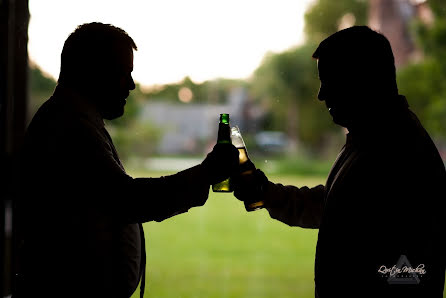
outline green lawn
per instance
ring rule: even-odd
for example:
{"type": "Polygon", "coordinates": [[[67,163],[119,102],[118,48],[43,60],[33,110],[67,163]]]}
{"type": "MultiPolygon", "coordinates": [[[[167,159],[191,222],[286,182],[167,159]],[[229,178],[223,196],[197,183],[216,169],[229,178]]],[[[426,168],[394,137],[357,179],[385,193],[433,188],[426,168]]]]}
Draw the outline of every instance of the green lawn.
{"type": "MultiPolygon", "coordinates": [[[[317,231],[291,227],[270,218],[266,209],[249,213],[245,211],[243,204],[234,198],[232,194],[217,194],[211,192],[208,200],[204,207],[191,209],[188,213],[177,216],[160,223],[152,222],[144,224],[147,247],[147,281],[145,297],[173,297],[177,298],[186,297],[206,298],[217,297],[236,297],[245,298],[278,297],[282,298],[291,297],[314,297],[313,270],[317,231]]],[[[305,185],[314,185],[324,182],[325,178],[306,178],[295,176],[269,176],[272,181],[286,184],[305,185]]],[[[133,172],[133,176],[145,176],[148,174],[133,172]]],[[[139,297],[139,289],[132,297],[139,297]]]]}

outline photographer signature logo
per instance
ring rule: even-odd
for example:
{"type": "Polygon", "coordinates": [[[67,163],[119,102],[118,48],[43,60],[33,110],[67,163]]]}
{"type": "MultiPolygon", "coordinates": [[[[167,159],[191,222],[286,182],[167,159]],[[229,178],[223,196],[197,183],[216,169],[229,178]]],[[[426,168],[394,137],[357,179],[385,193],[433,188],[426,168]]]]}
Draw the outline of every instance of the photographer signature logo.
{"type": "Polygon", "coordinates": [[[401,255],[400,259],[398,260],[397,264],[390,268],[383,265],[377,271],[384,276],[389,276],[387,280],[388,284],[419,284],[420,282],[419,275],[423,275],[426,274],[425,266],[424,264],[420,264],[414,269],[405,255],[401,255]]]}

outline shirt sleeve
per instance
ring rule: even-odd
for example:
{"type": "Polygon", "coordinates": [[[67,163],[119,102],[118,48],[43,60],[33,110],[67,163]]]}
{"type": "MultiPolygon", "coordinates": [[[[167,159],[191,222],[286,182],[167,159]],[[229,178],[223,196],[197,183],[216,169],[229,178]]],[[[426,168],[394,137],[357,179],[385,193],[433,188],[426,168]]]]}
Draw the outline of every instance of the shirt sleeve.
{"type": "Polygon", "coordinates": [[[294,186],[278,184],[277,185],[269,181],[265,188],[265,205],[271,217],[291,226],[298,226],[304,228],[310,228],[315,229],[319,228],[322,216],[324,205],[325,188],[323,185],[319,185],[312,188],[304,187],[299,188],[294,186]]]}
{"type": "Polygon", "coordinates": [[[206,177],[201,164],[173,175],[156,178],[133,178],[126,173],[116,156],[114,156],[111,146],[104,136],[87,121],[83,121],[72,131],[63,152],[71,152],[69,159],[64,157],[66,169],[62,171],[69,174],[71,187],[77,186],[88,191],[86,197],[89,199],[85,203],[112,215],[116,218],[126,222],[134,222],[161,221],[177,214],[185,212],[192,207],[203,205],[208,197],[209,185],[206,181],[206,177]]]}

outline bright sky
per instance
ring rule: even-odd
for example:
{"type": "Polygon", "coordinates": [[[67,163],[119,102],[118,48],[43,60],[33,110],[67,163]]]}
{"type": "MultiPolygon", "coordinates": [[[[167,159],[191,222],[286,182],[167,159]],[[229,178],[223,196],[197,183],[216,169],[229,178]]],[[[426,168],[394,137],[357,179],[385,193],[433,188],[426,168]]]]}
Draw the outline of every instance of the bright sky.
{"type": "Polygon", "coordinates": [[[270,51],[279,52],[299,44],[303,41],[304,12],[311,0],[156,0],[38,0],[30,0],[29,53],[31,60],[35,62],[46,72],[57,79],[60,66],[60,54],[65,40],[78,24],[96,21],[113,24],[127,31],[137,44],[139,50],[135,53],[133,78],[143,85],[150,85],[177,82],[187,76],[198,82],[219,77],[230,78],[248,78],[259,65],[266,53],[270,51]]]}

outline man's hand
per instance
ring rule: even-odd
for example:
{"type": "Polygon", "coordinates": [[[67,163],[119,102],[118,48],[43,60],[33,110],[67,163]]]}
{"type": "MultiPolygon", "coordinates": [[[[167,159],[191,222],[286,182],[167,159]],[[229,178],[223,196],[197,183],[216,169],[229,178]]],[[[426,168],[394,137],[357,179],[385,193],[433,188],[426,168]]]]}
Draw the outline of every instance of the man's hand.
{"type": "Polygon", "coordinates": [[[216,144],[211,152],[207,155],[206,159],[201,163],[205,171],[207,176],[206,178],[210,185],[218,183],[224,180],[233,175],[239,171],[239,152],[234,145],[227,143],[229,144],[216,144]]]}
{"type": "Polygon", "coordinates": [[[264,173],[261,170],[257,169],[252,172],[248,174],[240,174],[232,177],[233,186],[234,190],[234,196],[238,199],[248,204],[255,202],[263,201],[264,191],[266,186],[268,182],[268,180],[264,173]]]}

